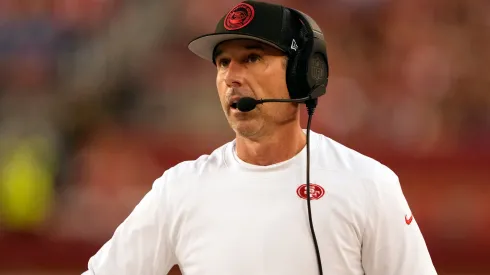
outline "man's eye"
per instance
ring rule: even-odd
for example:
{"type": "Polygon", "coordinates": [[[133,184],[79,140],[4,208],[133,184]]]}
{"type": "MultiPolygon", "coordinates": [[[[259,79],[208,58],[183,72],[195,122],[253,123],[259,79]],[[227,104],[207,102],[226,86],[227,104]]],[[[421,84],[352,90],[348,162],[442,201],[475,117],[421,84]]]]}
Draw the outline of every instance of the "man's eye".
{"type": "Polygon", "coordinates": [[[221,59],[218,62],[218,66],[221,67],[227,67],[229,65],[230,61],[229,59],[223,59],[225,58],[221,59]]]}
{"type": "Polygon", "coordinates": [[[259,55],[255,54],[250,54],[247,58],[247,62],[254,63],[260,60],[261,57],[259,55]]]}

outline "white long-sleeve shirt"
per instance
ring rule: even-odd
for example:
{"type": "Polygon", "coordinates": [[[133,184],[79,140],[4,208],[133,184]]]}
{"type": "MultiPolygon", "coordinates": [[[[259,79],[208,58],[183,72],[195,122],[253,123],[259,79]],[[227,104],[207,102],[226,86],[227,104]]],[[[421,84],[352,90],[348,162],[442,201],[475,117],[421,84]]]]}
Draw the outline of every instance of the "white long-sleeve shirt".
{"type": "MultiPolygon", "coordinates": [[[[235,154],[235,142],[233,141],[193,161],[183,162],[168,170],[154,182],[153,187],[124,222],[118,227],[113,236],[89,261],[88,269],[83,275],[164,275],[177,263],[184,275],[299,275],[318,275],[315,252],[309,228],[304,190],[306,167],[306,149],[288,161],[268,166],[256,166],[241,161],[235,154]]],[[[317,185],[311,191],[315,199],[311,201],[314,226],[320,250],[324,274],[347,275],[431,275],[436,273],[423,237],[406,201],[396,174],[380,163],[315,132],[311,132],[311,183],[317,185]]]]}

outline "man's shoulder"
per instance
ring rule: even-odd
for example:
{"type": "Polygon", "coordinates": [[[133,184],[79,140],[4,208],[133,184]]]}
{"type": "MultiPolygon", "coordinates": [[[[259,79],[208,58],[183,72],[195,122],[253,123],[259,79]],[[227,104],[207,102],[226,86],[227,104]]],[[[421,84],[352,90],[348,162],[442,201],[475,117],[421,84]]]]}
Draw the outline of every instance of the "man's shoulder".
{"type": "Polygon", "coordinates": [[[391,179],[397,179],[395,172],[386,165],[377,160],[326,136],[322,134],[317,134],[319,141],[318,146],[321,153],[319,156],[321,162],[326,169],[331,169],[348,173],[355,174],[357,177],[366,178],[370,180],[377,181],[388,178],[391,179]]]}
{"type": "Polygon", "coordinates": [[[161,178],[167,182],[172,181],[177,181],[181,182],[184,181],[188,182],[197,179],[207,173],[220,170],[227,166],[226,161],[226,151],[231,142],[228,142],[217,148],[209,154],[203,154],[197,158],[193,160],[189,160],[181,162],[170,168],[165,171],[161,178]]]}

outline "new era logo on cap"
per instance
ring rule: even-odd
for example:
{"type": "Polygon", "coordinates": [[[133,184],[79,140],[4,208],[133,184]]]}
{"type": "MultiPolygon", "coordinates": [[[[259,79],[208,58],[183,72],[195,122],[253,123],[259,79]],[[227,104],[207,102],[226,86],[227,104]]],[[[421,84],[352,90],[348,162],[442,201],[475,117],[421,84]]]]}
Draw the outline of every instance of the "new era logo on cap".
{"type": "Polygon", "coordinates": [[[298,47],[298,46],[295,40],[293,38],[291,45],[291,49],[295,51],[297,51],[298,47]]]}

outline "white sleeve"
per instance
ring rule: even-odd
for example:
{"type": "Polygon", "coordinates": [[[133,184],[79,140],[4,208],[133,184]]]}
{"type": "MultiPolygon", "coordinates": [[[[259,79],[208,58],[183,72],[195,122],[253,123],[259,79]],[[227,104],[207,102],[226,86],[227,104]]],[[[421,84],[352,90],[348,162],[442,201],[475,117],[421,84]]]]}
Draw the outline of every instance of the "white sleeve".
{"type": "Polygon", "coordinates": [[[176,259],[174,255],[174,251],[170,241],[168,210],[166,206],[166,201],[169,195],[165,193],[165,186],[164,175],[155,181],[152,188],[144,197],[131,213],[118,227],[112,237],[88,262],[88,270],[81,275],[132,275],[136,274],[145,275],[154,275],[167,274],[171,267],[176,264],[176,259]]]}
{"type": "Polygon", "coordinates": [[[369,187],[369,195],[365,231],[363,236],[362,251],[362,264],[366,275],[432,275],[437,273],[433,264],[424,239],[415,219],[412,215],[409,206],[400,186],[399,180],[395,173],[387,168],[383,168],[382,174],[378,181],[369,187]]]}

